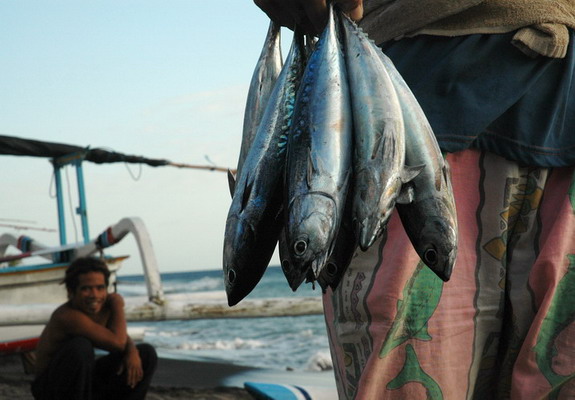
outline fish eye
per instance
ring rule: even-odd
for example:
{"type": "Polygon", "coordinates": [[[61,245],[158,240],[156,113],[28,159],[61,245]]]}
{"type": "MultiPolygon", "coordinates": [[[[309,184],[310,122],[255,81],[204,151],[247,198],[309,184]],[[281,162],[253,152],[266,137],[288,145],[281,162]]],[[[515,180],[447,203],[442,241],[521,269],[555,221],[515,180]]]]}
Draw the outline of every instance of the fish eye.
{"type": "Polygon", "coordinates": [[[307,248],[307,242],[304,240],[298,240],[294,245],[294,250],[296,255],[301,256],[306,252],[307,248]]]}
{"type": "Polygon", "coordinates": [[[230,269],[227,275],[229,283],[233,284],[235,281],[237,276],[235,270],[231,269],[230,269]]]}
{"type": "Polygon", "coordinates": [[[431,248],[424,251],[424,261],[427,265],[434,266],[438,261],[438,255],[437,251],[433,248],[431,248]]]}
{"type": "Polygon", "coordinates": [[[338,270],[338,268],[336,264],[331,262],[325,266],[327,274],[332,277],[335,276],[338,270]]]}

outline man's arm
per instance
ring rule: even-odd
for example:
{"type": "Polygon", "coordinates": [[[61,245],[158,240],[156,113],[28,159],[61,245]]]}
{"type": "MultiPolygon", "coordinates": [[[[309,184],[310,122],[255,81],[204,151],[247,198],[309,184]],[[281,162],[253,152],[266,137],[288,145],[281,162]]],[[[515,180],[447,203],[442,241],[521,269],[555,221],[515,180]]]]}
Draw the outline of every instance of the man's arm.
{"type": "Polygon", "coordinates": [[[128,338],[127,331],[127,324],[125,319],[124,308],[124,301],[121,295],[116,293],[108,294],[107,303],[110,308],[110,313],[111,313],[106,325],[108,329],[114,333],[119,338],[120,342],[127,343],[128,338]]]}
{"type": "Polygon", "coordinates": [[[126,323],[123,309],[124,303],[122,297],[116,294],[108,295],[106,308],[97,319],[93,319],[89,316],[81,311],[68,306],[62,307],[55,312],[53,316],[55,326],[52,328],[68,336],[81,336],[86,338],[92,342],[94,346],[108,351],[121,352],[125,350],[128,337],[126,323]]]}
{"type": "Polygon", "coordinates": [[[122,373],[125,368],[126,371],[127,385],[133,388],[143,379],[143,371],[141,359],[138,350],[130,337],[128,337],[124,354],[123,361],[118,371],[118,375],[122,373]]]}

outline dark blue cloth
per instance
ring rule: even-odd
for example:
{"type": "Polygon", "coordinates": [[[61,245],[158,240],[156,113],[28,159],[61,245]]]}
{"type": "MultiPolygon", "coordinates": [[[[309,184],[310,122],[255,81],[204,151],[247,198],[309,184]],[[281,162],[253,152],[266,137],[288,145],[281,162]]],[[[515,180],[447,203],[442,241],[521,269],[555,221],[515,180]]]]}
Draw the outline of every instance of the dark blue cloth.
{"type": "Polygon", "coordinates": [[[410,87],[428,118],[443,151],[454,152],[472,147],[489,151],[524,165],[547,167],[570,166],[575,164],[575,34],[571,29],[568,53],[565,59],[554,59],[542,56],[531,58],[510,43],[514,33],[502,34],[483,34],[454,37],[446,37],[422,35],[384,43],[381,47],[386,55],[392,60],[410,87]]]}

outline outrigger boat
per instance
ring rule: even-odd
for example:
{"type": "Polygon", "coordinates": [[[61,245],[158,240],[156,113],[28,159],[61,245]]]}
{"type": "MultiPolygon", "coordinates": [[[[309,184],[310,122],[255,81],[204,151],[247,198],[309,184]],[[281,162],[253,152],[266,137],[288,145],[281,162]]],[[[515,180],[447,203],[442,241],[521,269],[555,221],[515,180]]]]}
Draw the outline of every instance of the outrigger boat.
{"type": "MultiPolygon", "coordinates": [[[[0,304],[52,303],[65,301],[66,295],[60,283],[63,279],[66,267],[76,258],[99,253],[103,255],[103,250],[116,244],[129,234],[134,236],[140,252],[151,301],[161,300],[163,296],[157,263],[151,244],[151,240],[143,222],[138,218],[126,218],[111,226],[95,237],[90,238],[83,169],[82,164],[86,161],[102,164],[119,162],[147,164],[154,167],[158,166],[169,165],[169,161],[134,156],[98,149],[82,148],[77,146],[4,136],[0,136],[0,154],[49,158],[53,166],[58,217],[59,246],[48,246],[28,236],[16,236],[7,233],[0,236],[0,304]],[[75,168],[79,203],[76,212],[81,219],[82,242],[68,244],[66,232],[66,219],[64,208],[63,184],[61,171],[67,165],[75,168]],[[12,262],[35,256],[47,259],[46,263],[22,266],[13,266],[12,262]],[[21,254],[7,255],[9,248],[16,248],[21,254]]],[[[104,257],[111,271],[111,286],[115,285],[117,272],[126,256],[120,257],[104,257]]]]}
{"type": "Polygon", "coordinates": [[[70,262],[79,257],[93,255],[103,256],[111,271],[110,290],[115,290],[117,273],[127,256],[108,256],[103,252],[131,234],[137,243],[147,288],[147,298],[134,303],[126,303],[126,317],[128,321],[152,321],[172,319],[233,318],[322,314],[321,300],[316,297],[262,299],[247,301],[231,309],[227,305],[224,292],[215,294],[200,294],[166,297],[163,292],[161,278],[151,239],[142,220],[136,217],[122,219],[94,237],[90,237],[83,171],[82,166],[83,162],[104,163],[140,163],[155,167],[170,166],[228,172],[226,168],[174,163],[167,160],[152,159],[109,151],[0,135],[0,155],[42,157],[50,159],[54,170],[58,218],[59,244],[55,246],[46,245],[28,236],[17,236],[7,233],[0,236],[0,340],[0,354],[29,351],[35,348],[38,336],[53,310],[66,300],[66,293],[60,283],[70,262]],[[67,243],[61,171],[67,165],[75,168],[79,204],[76,210],[81,219],[83,241],[76,243],[67,243]],[[38,264],[21,266],[14,265],[15,261],[33,258],[41,257],[47,261],[38,264]],[[17,249],[19,254],[8,254],[8,249],[17,249]]]}
{"type": "MultiPolygon", "coordinates": [[[[117,273],[127,256],[107,256],[103,254],[105,249],[116,244],[129,234],[133,235],[139,249],[147,284],[149,301],[159,303],[163,302],[163,292],[157,262],[146,227],[140,218],[125,218],[112,225],[95,237],[90,238],[84,179],[82,164],[86,161],[102,164],[118,162],[141,163],[156,167],[171,164],[166,160],[160,160],[128,155],[99,149],[82,148],[77,146],[5,136],[0,136],[0,154],[49,158],[53,166],[58,217],[59,245],[49,246],[25,235],[18,236],[8,233],[0,235],[0,303],[6,311],[12,306],[23,318],[40,305],[54,305],[63,303],[66,299],[66,293],[61,284],[66,270],[71,261],[79,257],[99,254],[103,256],[111,272],[110,283],[110,290],[115,290],[117,273]],[[68,166],[75,168],[79,204],[76,211],[81,221],[83,241],[75,243],[67,242],[62,175],[61,170],[68,166]],[[45,262],[21,266],[17,263],[27,259],[44,259],[45,262]],[[17,249],[19,254],[7,254],[12,249],[17,249]]],[[[34,348],[43,325],[12,325],[0,328],[0,353],[19,352],[34,348]]]]}

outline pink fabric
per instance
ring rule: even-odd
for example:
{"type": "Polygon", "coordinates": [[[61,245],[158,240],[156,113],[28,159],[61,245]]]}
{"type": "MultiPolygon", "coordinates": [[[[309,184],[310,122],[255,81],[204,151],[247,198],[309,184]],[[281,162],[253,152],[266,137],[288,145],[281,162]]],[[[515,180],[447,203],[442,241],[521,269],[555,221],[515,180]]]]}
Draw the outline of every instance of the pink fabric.
{"type": "Polygon", "coordinates": [[[489,153],[467,150],[448,155],[457,210],[459,233],[458,255],[451,280],[445,284],[419,260],[396,214],[390,219],[386,236],[377,242],[366,252],[358,251],[336,290],[324,294],[324,308],[339,395],[343,399],[494,399],[575,398],[575,213],[572,190],[573,168],[527,168],[489,153]]]}

